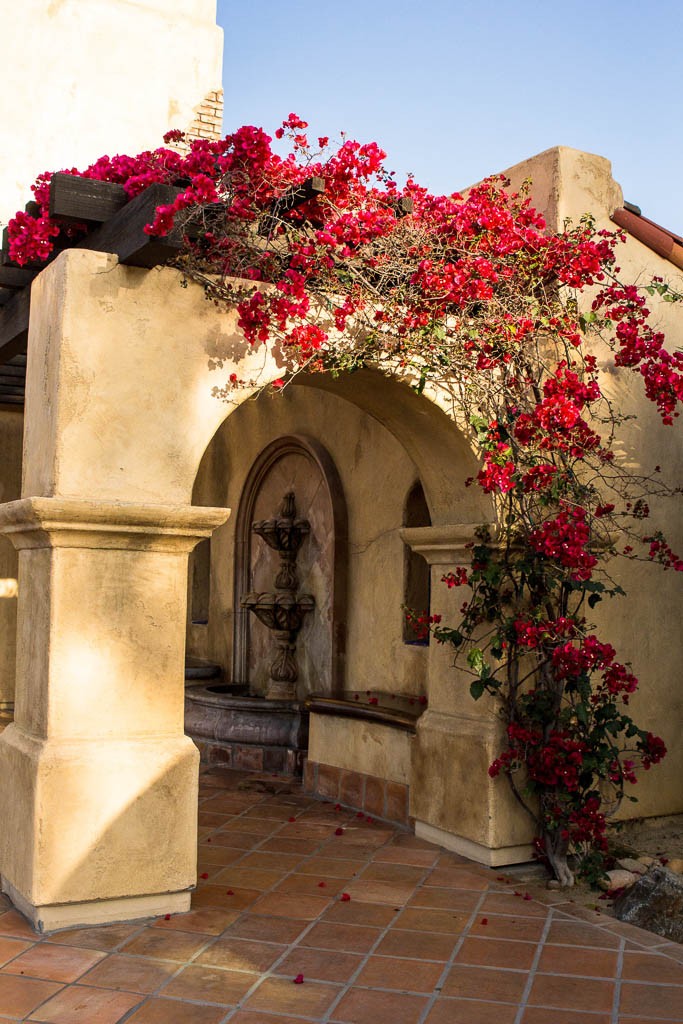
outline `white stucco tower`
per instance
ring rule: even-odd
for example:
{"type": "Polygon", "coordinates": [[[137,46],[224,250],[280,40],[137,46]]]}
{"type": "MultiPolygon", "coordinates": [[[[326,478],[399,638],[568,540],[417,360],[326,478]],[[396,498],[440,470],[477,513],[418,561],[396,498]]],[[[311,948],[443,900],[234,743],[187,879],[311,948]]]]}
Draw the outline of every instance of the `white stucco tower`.
{"type": "Polygon", "coordinates": [[[4,223],[32,197],[29,190],[36,176],[43,171],[85,166],[101,155],[157,147],[167,129],[176,128],[214,137],[220,132],[222,47],[222,31],[216,24],[216,0],[23,0],[19,3],[0,3],[0,60],[3,70],[0,128],[0,223],[4,223]]]}

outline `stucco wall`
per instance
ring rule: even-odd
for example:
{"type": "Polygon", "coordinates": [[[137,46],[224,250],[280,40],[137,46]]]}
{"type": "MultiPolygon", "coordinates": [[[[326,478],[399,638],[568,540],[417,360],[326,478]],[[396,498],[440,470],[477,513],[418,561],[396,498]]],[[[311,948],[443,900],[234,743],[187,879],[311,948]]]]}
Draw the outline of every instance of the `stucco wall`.
{"type": "MultiPolygon", "coordinates": [[[[399,536],[406,497],[419,472],[397,439],[374,418],[340,398],[302,386],[291,386],[275,399],[267,395],[245,403],[225,421],[206,451],[198,473],[193,498],[195,504],[232,507],[234,513],[212,538],[211,600],[208,626],[190,626],[188,652],[218,662],[231,674],[233,626],[234,549],[238,507],[247,474],[262,450],[280,436],[298,433],[317,440],[327,449],[337,468],[348,510],[349,538],[349,581],[346,652],[346,688],[364,691],[368,689],[410,693],[424,692],[426,681],[426,649],[403,644],[403,543],[399,536]]],[[[301,580],[301,589],[313,592],[319,606],[323,606],[327,596],[315,590],[325,582],[313,577],[301,580]]],[[[301,634],[300,647],[304,649],[314,624],[308,621],[301,634]]],[[[306,657],[301,655],[302,672],[306,672],[306,657]]]]}
{"type": "MultiPolygon", "coordinates": [[[[0,462],[0,503],[14,500],[20,496],[23,425],[23,414],[21,410],[0,409],[0,451],[2,455],[0,462]]],[[[17,602],[16,597],[0,595],[0,710],[12,704],[14,697],[16,642],[16,612],[17,602]]],[[[8,580],[17,579],[17,554],[8,537],[0,534],[0,579],[8,580]]]]}
{"type": "Polygon", "coordinates": [[[3,79],[3,111],[0,123],[0,222],[5,222],[32,197],[28,188],[42,171],[85,166],[104,153],[135,152],[162,144],[162,135],[170,128],[187,129],[208,92],[221,88],[222,30],[215,25],[216,0],[25,0],[0,4],[0,56],[3,79]]]}

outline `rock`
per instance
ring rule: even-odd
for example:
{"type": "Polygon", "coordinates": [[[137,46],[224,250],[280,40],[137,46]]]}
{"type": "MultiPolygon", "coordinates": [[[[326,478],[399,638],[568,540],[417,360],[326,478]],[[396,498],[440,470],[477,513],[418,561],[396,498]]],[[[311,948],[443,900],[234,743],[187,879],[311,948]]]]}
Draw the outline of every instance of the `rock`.
{"type": "Polygon", "coordinates": [[[639,876],[634,872],[622,869],[615,869],[606,873],[606,879],[600,882],[601,887],[609,893],[630,887],[638,880],[639,876]]]}
{"type": "Polygon", "coordinates": [[[618,867],[626,871],[631,872],[637,875],[641,875],[646,873],[648,866],[639,859],[629,858],[625,858],[617,860],[618,867]]]}
{"type": "Polygon", "coordinates": [[[646,855],[642,855],[637,858],[639,863],[643,865],[647,868],[655,863],[659,863],[656,858],[646,855]]]}
{"type": "Polygon", "coordinates": [[[667,863],[666,867],[677,874],[683,874],[683,858],[671,858],[667,863]]]}
{"type": "Polygon", "coordinates": [[[562,888],[560,881],[556,879],[549,879],[546,884],[546,888],[550,890],[558,890],[562,888]]]}
{"type": "Polygon", "coordinates": [[[653,864],[645,875],[640,877],[631,888],[616,900],[614,910],[617,919],[630,923],[658,934],[665,938],[679,943],[683,943],[683,877],[665,867],[653,864]]]}

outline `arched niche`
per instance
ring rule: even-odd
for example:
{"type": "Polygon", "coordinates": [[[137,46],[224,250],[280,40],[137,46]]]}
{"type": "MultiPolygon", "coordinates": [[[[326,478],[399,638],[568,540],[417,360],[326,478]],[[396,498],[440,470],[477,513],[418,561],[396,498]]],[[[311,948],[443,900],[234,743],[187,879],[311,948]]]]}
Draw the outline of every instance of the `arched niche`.
{"type": "Polygon", "coordinates": [[[348,525],[346,503],[340,478],[333,461],[323,445],[315,439],[300,434],[280,437],[267,446],[256,459],[244,483],[237,511],[235,536],[233,680],[249,684],[254,693],[264,691],[273,654],[272,638],[266,628],[240,605],[247,592],[272,590],[279,557],[252,530],[253,521],[277,515],[284,495],[291,490],[295,494],[297,513],[310,521],[311,527],[297,558],[300,593],[312,593],[316,605],[305,622],[297,643],[297,660],[299,668],[299,697],[313,691],[335,696],[343,691],[345,675],[346,620],[348,556],[348,525]]]}

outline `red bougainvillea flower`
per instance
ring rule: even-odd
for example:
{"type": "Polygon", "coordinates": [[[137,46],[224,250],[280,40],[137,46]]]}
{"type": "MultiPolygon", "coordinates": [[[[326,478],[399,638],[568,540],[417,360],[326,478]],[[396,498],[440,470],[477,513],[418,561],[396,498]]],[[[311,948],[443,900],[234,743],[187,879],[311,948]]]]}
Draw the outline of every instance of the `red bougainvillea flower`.
{"type": "Polygon", "coordinates": [[[347,902],[351,900],[351,898],[349,894],[345,892],[341,894],[340,901],[343,902],[347,902]]]}
{"type": "Polygon", "coordinates": [[[340,836],[344,834],[344,829],[340,827],[339,827],[335,830],[335,834],[336,836],[340,836]]]}
{"type": "Polygon", "coordinates": [[[209,876],[208,872],[203,872],[202,874],[201,872],[200,878],[205,880],[209,878],[209,876]]]}
{"type": "Polygon", "coordinates": [[[298,985],[299,984],[303,984],[304,982],[304,976],[301,972],[293,979],[293,983],[298,985]]]}

